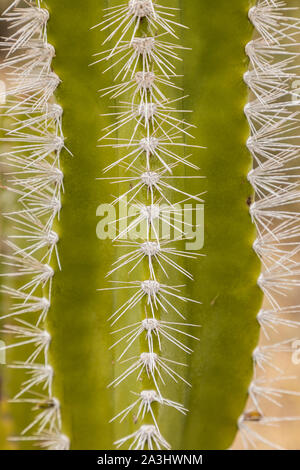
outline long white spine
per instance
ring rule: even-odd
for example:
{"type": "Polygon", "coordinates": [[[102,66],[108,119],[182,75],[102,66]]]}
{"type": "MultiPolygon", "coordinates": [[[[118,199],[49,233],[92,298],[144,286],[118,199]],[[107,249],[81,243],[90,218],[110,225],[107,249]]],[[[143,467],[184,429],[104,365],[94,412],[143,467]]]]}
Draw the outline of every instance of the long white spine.
{"type": "Polygon", "coordinates": [[[300,310],[299,306],[291,305],[293,301],[293,290],[300,287],[299,240],[300,202],[299,183],[300,98],[294,94],[293,83],[299,89],[299,67],[300,21],[299,10],[287,7],[286,2],[279,0],[259,0],[256,6],[250,9],[249,18],[259,35],[247,45],[246,50],[250,60],[250,68],[244,77],[252,94],[251,99],[245,109],[251,131],[248,146],[254,161],[254,168],[249,174],[249,179],[255,190],[256,196],[250,210],[258,235],[253,247],[263,263],[263,270],[258,282],[265,295],[265,305],[258,315],[258,321],[262,328],[262,340],[254,352],[254,378],[249,390],[249,405],[239,421],[239,428],[244,445],[247,449],[256,448],[282,449],[281,444],[272,440],[266,431],[266,426],[277,425],[281,423],[290,423],[300,420],[299,416],[287,416],[282,412],[272,417],[264,416],[267,403],[283,407],[282,398],[299,396],[296,380],[294,390],[285,387],[285,377],[277,361],[278,353],[293,353],[293,344],[296,328],[300,326],[299,316],[300,310]],[[291,327],[291,337],[287,337],[284,327],[291,327]],[[270,369],[274,371],[275,377],[270,374],[270,369]],[[274,338],[276,331],[280,337],[274,338]],[[291,300],[287,306],[287,299],[291,300]]]}
{"type": "Polygon", "coordinates": [[[7,90],[1,95],[1,115],[4,122],[10,121],[2,140],[8,148],[1,154],[8,169],[7,180],[7,189],[13,193],[17,200],[16,210],[5,216],[13,222],[14,232],[9,236],[8,244],[11,254],[2,255],[3,264],[9,268],[5,276],[15,278],[18,288],[3,287],[2,291],[11,297],[11,310],[0,318],[13,318],[14,323],[5,325],[4,331],[13,337],[14,341],[6,346],[7,350],[25,345],[33,345],[33,351],[25,361],[7,364],[10,368],[23,369],[26,378],[22,384],[20,390],[10,402],[28,404],[33,407],[35,414],[32,421],[22,430],[21,435],[11,438],[17,441],[29,441],[46,449],[61,450],[69,448],[69,439],[61,432],[61,421],[60,404],[52,392],[53,370],[48,361],[48,349],[51,339],[50,335],[45,328],[45,322],[51,303],[51,287],[54,271],[50,265],[54,256],[60,266],[57,245],[59,238],[52,226],[59,216],[61,205],[60,195],[63,183],[63,177],[60,167],[60,152],[64,145],[64,139],[61,126],[62,108],[54,101],[54,92],[59,83],[59,78],[51,69],[51,64],[55,51],[47,41],[47,31],[48,11],[42,8],[39,0],[26,0],[24,7],[18,7],[19,1],[13,1],[2,17],[7,24],[10,36],[2,40],[1,45],[2,49],[7,50],[7,56],[1,68],[5,70],[7,77],[7,90]]]}

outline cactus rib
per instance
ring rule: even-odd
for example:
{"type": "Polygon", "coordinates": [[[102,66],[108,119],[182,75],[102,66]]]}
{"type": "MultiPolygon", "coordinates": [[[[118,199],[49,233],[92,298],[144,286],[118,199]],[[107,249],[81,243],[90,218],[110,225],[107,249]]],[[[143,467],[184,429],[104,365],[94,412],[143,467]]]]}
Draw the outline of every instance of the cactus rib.
{"type": "Polygon", "coordinates": [[[10,267],[10,272],[5,275],[21,281],[17,289],[5,285],[1,290],[13,300],[10,313],[2,315],[1,319],[14,318],[16,323],[6,325],[2,331],[17,340],[4,347],[8,349],[33,345],[33,351],[22,361],[10,364],[10,367],[25,371],[27,376],[19,390],[11,401],[15,403],[29,404],[37,413],[29,424],[21,431],[21,435],[11,439],[17,441],[38,441],[44,448],[55,449],[65,449],[69,447],[68,439],[61,431],[60,402],[52,393],[53,370],[49,362],[48,353],[51,337],[44,324],[51,304],[51,288],[54,271],[50,265],[51,259],[55,256],[60,267],[57,245],[59,237],[53,228],[61,209],[61,191],[63,187],[63,176],[60,166],[60,153],[65,144],[62,129],[62,109],[54,100],[54,92],[60,81],[57,75],[50,69],[55,49],[47,42],[47,23],[49,16],[48,10],[42,8],[40,2],[26,1],[24,7],[18,7],[18,2],[13,2],[5,12],[3,17],[12,33],[2,44],[3,49],[7,50],[7,56],[1,67],[8,70],[9,81],[1,112],[5,115],[7,128],[1,140],[11,146],[2,154],[6,159],[6,165],[9,169],[8,180],[8,189],[16,196],[19,208],[4,215],[14,225],[16,230],[7,244],[12,254],[3,255],[3,264],[10,267]],[[22,318],[23,314],[30,318],[29,322],[22,318]]]}
{"type": "Polygon", "coordinates": [[[291,93],[291,84],[299,78],[299,67],[297,46],[300,36],[300,23],[296,8],[281,0],[260,0],[249,10],[249,18],[259,35],[245,46],[250,62],[250,67],[244,78],[251,92],[251,98],[245,109],[251,133],[246,145],[253,156],[254,166],[247,177],[255,190],[255,200],[250,207],[250,213],[257,230],[257,238],[252,246],[264,265],[258,283],[265,295],[265,304],[258,314],[258,321],[262,327],[263,340],[253,353],[254,365],[254,377],[249,388],[250,401],[239,421],[239,427],[246,450],[260,444],[270,449],[283,449],[282,445],[270,439],[264,431],[264,425],[299,421],[299,416],[288,415],[276,416],[265,416],[263,400],[281,407],[283,396],[298,396],[299,392],[283,385],[286,380],[276,360],[278,353],[293,353],[293,339],[281,332],[280,327],[286,326],[294,328],[300,325],[296,319],[300,308],[294,305],[286,305],[285,295],[292,289],[300,286],[298,256],[299,248],[299,200],[299,178],[297,161],[299,157],[299,100],[293,100],[291,93]],[[269,378],[267,372],[268,367],[274,370],[278,377],[269,378]],[[272,338],[271,331],[281,334],[280,340],[272,338]]]}
{"type": "Polygon", "coordinates": [[[300,417],[289,414],[266,414],[265,403],[280,406],[283,397],[299,397],[300,391],[284,387],[285,378],[276,355],[294,353],[294,338],[286,337],[286,329],[299,327],[299,307],[281,300],[300,285],[299,254],[299,102],[290,90],[299,78],[300,21],[293,0],[219,0],[217,8],[213,2],[170,0],[105,0],[104,10],[97,0],[86,0],[84,16],[80,0],[12,0],[3,17],[10,34],[0,42],[7,55],[1,67],[7,74],[7,91],[0,96],[4,132],[1,137],[8,190],[15,200],[5,216],[10,225],[7,246],[10,252],[1,254],[7,280],[0,292],[9,297],[10,310],[1,313],[0,321],[11,321],[1,330],[9,340],[4,347],[20,387],[13,392],[15,435],[9,439],[24,449],[36,444],[48,450],[87,449],[229,449],[237,432],[245,448],[283,449],[268,433],[271,424],[297,423],[300,417]],[[191,240],[202,222],[205,198],[206,239],[204,250],[191,240]],[[96,228],[95,215],[103,217],[96,228]],[[113,203],[107,203],[114,187],[113,203]],[[235,32],[228,34],[228,23],[235,32]],[[260,328],[262,339],[257,346],[260,328]]]}

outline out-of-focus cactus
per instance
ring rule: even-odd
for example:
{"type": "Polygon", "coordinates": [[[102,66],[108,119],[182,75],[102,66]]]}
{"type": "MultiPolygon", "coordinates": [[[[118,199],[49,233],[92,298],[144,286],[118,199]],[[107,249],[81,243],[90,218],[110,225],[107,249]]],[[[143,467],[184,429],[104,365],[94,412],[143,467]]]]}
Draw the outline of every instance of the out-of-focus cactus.
{"type": "Polygon", "coordinates": [[[280,295],[299,284],[298,244],[299,214],[294,208],[298,200],[299,105],[291,91],[297,81],[300,25],[295,12],[279,0],[219,0],[218,5],[202,0],[160,0],[107,0],[104,7],[98,0],[49,0],[13,1],[3,16],[9,34],[0,42],[7,55],[2,67],[7,73],[7,90],[2,93],[3,155],[6,168],[5,188],[16,199],[4,211],[9,230],[6,245],[10,251],[1,255],[7,279],[2,290],[12,306],[1,313],[8,364],[6,393],[11,395],[14,435],[9,438],[25,448],[37,443],[48,449],[229,449],[239,428],[245,445],[279,447],[253,427],[276,421],[292,421],[298,417],[264,417],[261,400],[299,392],[275,387],[259,372],[267,363],[279,372],[274,357],[278,351],[292,352],[292,340],[283,339],[258,347],[259,323],[266,335],[273,326],[297,327],[298,307],[281,307],[280,295]],[[264,292],[270,306],[260,311],[264,292]],[[248,397],[251,405],[244,411],[248,397]]]}

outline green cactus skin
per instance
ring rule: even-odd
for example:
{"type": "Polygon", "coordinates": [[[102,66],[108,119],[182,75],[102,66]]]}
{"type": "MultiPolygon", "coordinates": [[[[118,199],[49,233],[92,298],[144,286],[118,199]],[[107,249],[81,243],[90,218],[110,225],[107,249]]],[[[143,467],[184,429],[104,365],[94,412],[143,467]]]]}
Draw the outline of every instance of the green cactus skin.
{"type": "MultiPolygon", "coordinates": [[[[261,266],[252,249],[255,231],[250,219],[248,204],[254,193],[247,181],[247,175],[252,163],[245,146],[249,131],[243,112],[248,93],[243,77],[247,64],[244,48],[253,33],[246,14],[252,3],[247,0],[219,0],[217,6],[206,0],[173,1],[164,0],[164,6],[179,7],[180,22],[189,26],[189,30],[180,31],[180,44],[193,49],[183,54],[183,66],[178,66],[178,74],[184,73],[182,84],[185,94],[191,95],[185,107],[194,109],[192,122],[197,125],[196,143],[205,146],[206,150],[196,150],[194,159],[207,179],[186,183],[185,191],[196,194],[205,191],[205,256],[188,266],[195,278],[194,282],[187,280],[183,295],[201,301],[203,305],[189,304],[184,309],[188,322],[201,325],[199,344],[192,340],[189,346],[195,351],[188,360],[172,345],[162,351],[175,360],[189,362],[185,377],[193,384],[191,389],[181,383],[177,385],[170,381],[164,388],[164,396],[183,404],[190,410],[186,418],[173,410],[157,407],[156,414],[161,433],[174,449],[226,449],[231,445],[237,430],[237,421],[244,408],[253,368],[252,352],[257,343],[259,331],[256,317],[263,297],[256,283],[261,266]]],[[[132,417],[122,423],[109,420],[130,403],[130,391],[138,391],[134,376],[115,389],[106,387],[125,367],[114,363],[120,349],[110,351],[112,329],[106,319],[128,298],[125,293],[96,292],[97,288],[107,287],[105,276],[118,254],[111,241],[100,242],[96,237],[96,209],[99,204],[111,202],[112,186],[104,180],[96,181],[103,168],[119,158],[114,150],[97,148],[97,141],[101,134],[100,130],[111,123],[111,119],[98,116],[108,112],[109,100],[99,98],[96,90],[110,86],[112,77],[108,74],[102,75],[103,65],[90,67],[93,53],[100,52],[105,35],[99,29],[89,30],[103,15],[102,8],[118,5],[120,0],[99,1],[90,0],[47,0],[46,5],[49,10],[48,39],[57,52],[53,67],[62,82],[56,93],[56,99],[63,108],[63,130],[67,146],[74,156],[63,150],[61,156],[65,190],[62,201],[63,207],[60,220],[55,228],[60,237],[59,250],[62,271],[55,267],[51,306],[47,320],[47,328],[51,335],[50,362],[54,369],[54,394],[61,403],[63,431],[70,439],[72,449],[112,449],[114,441],[137,430],[132,417]]],[[[123,319],[118,328],[140,320],[144,310],[142,304],[123,319]]],[[[124,280],[144,279],[146,267],[142,266],[134,275],[128,276],[125,269],[117,278],[124,280]]],[[[173,285],[181,284],[178,274],[171,272],[168,284],[173,285]]],[[[132,356],[145,350],[142,342],[130,350],[132,356]]],[[[125,136],[131,129],[122,130],[125,136]]]]}

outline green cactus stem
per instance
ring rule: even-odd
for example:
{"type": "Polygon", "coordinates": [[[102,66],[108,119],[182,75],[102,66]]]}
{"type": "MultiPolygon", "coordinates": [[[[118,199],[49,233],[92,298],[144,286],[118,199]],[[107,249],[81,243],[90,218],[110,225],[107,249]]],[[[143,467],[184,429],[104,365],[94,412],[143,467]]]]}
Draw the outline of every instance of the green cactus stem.
{"type": "MultiPolygon", "coordinates": [[[[23,103],[27,107],[17,118],[25,127],[25,137],[12,128],[18,143],[14,148],[9,132],[3,140],[12,146],[7,161],[22,159],[22,166],[46,165],[46,175],[54,174],[54,180],[37,191],[33,180],[25,188],[26,222],[42,233],[41,246],[19,249],[10,243],[13,254],[5,259],[15,266],[22,255],[27,265],[33,256],[46,252],[39,259],[43,280],[18,289],[31,297],[39,294],[45,315],[32,325],[23,323],[6,327],[4,332],[35,338],[35,351],[28,362],[24,351],[18,357],[23,369],[37,367],[42,380],[36,383],[39,392],[46,395],[35,408],[46,410],[47,425],[24,423],[24,417],[14,414],[16,433],[25,429],[19,441],[26,448],[37,440],[47,449],[229,449],[235,439],[239,422],[247,401],[255,364],[253,354],[259,339],[258,313],[262,305],[265,276],[260,284],[261,262],[253,246],[257,233],[256,193],[248,178],[255,163],[249,149],[249,126],[244,110],[249,98],[246,73],[249,63],[245,50],[258,26],[254,0],[219,0],[217,4],[203,0],[129,0],[85,0],[48,0],[44,2],[27,1],[26,9],[34,8],[39,27],[32,37],[51,54],[51,69],[38,62],[38,92],[29,81],[29,93],[20,79],[16,95],[29,96],[23,103]],[[58,208],[50,224],[45,224],[45,213],[36,215],[28,202],[28,189],[47,198],[50,191],[58,208]],[[200,230],[204,219],[204,245],[195,245],[189,238],[191,228],[200,230]],[[158,221],[168,227],[170,219],[172,236],[164,239],[159,232],[158,221]],[[113,216],[106,226],[109,237],[99,240],[107,212],[113,216]],[[42,147],[21,146],[31,133],[42,147]],[[178,229],[183,206],[186,225],[178,229]],[[45,129],[39,118],[39,112],[50,122],[45,129]],[[136,211],[129,217],[124,217],[123,209],[136,211]],[[52,109],[56,118],[48,117],[52,109]],[[136,230],[136,238],[129,237],[136,230]]],[[[24,215],[20,214],[10,219],[20,224],[24,243],[24,215]]],[[[271,6],[262,0],[259,5],[267,16],[271,6]]],[[[27,399],[24,373],[23,392],[15,398],[27,399]]],[[[20,317],[22,321],[37,318],[32,310],[29,317],[20,317]]]]}

